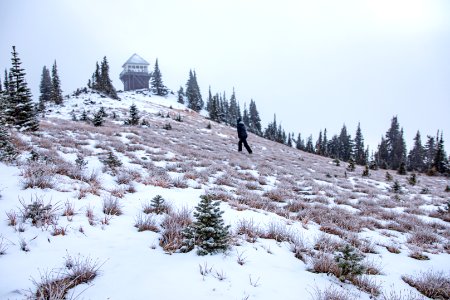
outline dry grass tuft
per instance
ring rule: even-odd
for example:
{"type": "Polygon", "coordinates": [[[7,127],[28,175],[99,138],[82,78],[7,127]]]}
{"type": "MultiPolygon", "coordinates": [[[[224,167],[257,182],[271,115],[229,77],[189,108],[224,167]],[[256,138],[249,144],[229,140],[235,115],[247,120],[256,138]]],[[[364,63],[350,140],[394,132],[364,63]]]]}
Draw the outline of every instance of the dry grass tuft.
{"type": "Polygon", "coordinates": [[[192,220],[191,213],[187,208],[183,208],[177,211],[173,211],[166,215],[161,225],[163,231],[159,243],[163,250],[167,252],[172,253],[178,250],[182,247],[183,238],[182,233],[183,229],[192,224],[192,220]]]}
{"type": "Polygon", "coordinates": [[[148,231],[159,232],[160,230],[157,224],[156,220],[153,215],[146,215],[141,213],[136,217],[135,221],[135,225],[134,226],[139,229],[137,230],[140,232],[144,231],[148,231]]]}
{"type": "Polygon", "coordinates": [[[445,274],[441,271],[437,271],[429,270],[429,271],[421,273],[417,276],[403,275],[402,278],[406,283],[415,288],[421,293],[426,296],[433,299],[450,299],[450,274],[445,274]]]}
{"type": "Polygon", "coordinates": [[[103,213],[107,214],[108,215],[114,215],[118,216],[122,214],[122,206],[119,202],[119,199],[111,195],[104,199],[103,200],[103,213]]]}

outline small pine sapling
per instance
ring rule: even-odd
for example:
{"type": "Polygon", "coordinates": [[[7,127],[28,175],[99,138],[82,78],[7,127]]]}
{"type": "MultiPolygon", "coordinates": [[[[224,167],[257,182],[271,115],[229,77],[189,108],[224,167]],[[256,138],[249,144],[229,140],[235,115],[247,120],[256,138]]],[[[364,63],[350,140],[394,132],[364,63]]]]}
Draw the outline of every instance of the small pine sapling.
{"type": "Polygon", "coordinates": [[[394,192],[396,194],[401,194],[401,187],[400,183],[396,180],[395,180],[393,185],[392,188],[392,192],[394,192]]]}
{"type": "Polygon", "coordinates": [[[119,167],[122,166],[122,163],[114,153],[110,150],[109,150],[107,154],[107,157],[103,160],[102,161],[106,167],[110,168],[113,172],[114,171],[119,167]]]}
{"type": "Polygon", "coordinates": [[[220,210],[220,202],[213,202],[211,198],[206,195],[201,195],[201,200],[194,213],[196,220],[193,224],[187,227],[183,232],[183,246],[181,249],[182,252],[188,252],[197,246],[197,254],[202,255],[213,254],[219,252],[225,252],[229,247],[230,240],[229,233],[229,225],[225,225],[222,217],[223,211],[220,210]]]}
{"type": "Polygon", "coordinates": [[[333,161],[335,165],[336,166],[340,166],[340,160],[337,158],[333,160],[333,161]]]}
{"type": "Polygon", "coordinates": [[[165,202],[164,198],[160,195],[156,195],[151,201],[151,205],[152,211],[156,213],[156,214],[160,214],[164,212],[165,210],[165,202]]]}
{"type": "Polygon", "coordinates": [[[351,172],[355,170],[355,162],[353,158],[351,157],[348,162],[349,163],[347,169],[350,173],[351,172]]]}
{"type": "Polygon", "coordinates": [[[81,121],[88,121],[88,116],[85,110],[84,109],[80,118],[81,121]]]}
{"type": "Polygon", "coordinates": [[[450,185],[447,185],[444,191],[446,192],[450,192],[450,185]]]}
{"type": "Polygon", "coordinates": [[[408,183],[413,186],[417,184],[417,178],[415,173],[412,173],[408,179],[408,183]]]}
{"type": "Polygon", "coordinates": [[[388,172],[387,171],[385,177],[386,181],[392,181],[393,180],[393,176],[388,172]]]}
{"type": "Polygon", "coordinates": [[[75,162],[77,169],[81,171],[86,168],[87,163],[84,159],[84,158],[79,152],[75,161],[75,162]]]}
{"type": "Polygon", "coordinates": [[[104,120],[103,118],[103,114],[100,109],[94,116],[93,121],[92,121],[94,126],[98,127],[103,125],[104,120]]]}
{"type": "Polygon", "coordinates": [[[358,253],[357,249],[353,248],[351,245],[347,244],[339,250],[341,251],[337,253],[334,258],[340,270],[340,275],[339,279],[344,282],[346,279],[350,279],[357,275],[361,275],[365,269],[361,262],[363,260],[364,256],[358,253]]]}
{"type": "Polygon", "coordinates": [[[370,175],[369,170],[369,166],[367,165],[365,165],[365,168],[362,174],[363,177],[368,177],[370,175]]]}
{"type": "Polygon", "coordinates": [[[406,164],[403,162],[402,161],[397,172],[400,175],[405,175],[407,174],[406,169],[406,164]]]}
{"type": "Polygon", "coordinates": [[[139,125],[139,121],[140,117],[139,116],[139,112],[135,104],[133,103],[130,107],[129,114],[130,112],[130,118],[126,121],[127,125],[131,125],[134,126],[139,125]]]}
{"type": "Polygon", "coordinates": [[[169,123],[167,123],[163,125],[163,129],[167,130],[171,130],[172,128],[171,124],[169,123]]]}

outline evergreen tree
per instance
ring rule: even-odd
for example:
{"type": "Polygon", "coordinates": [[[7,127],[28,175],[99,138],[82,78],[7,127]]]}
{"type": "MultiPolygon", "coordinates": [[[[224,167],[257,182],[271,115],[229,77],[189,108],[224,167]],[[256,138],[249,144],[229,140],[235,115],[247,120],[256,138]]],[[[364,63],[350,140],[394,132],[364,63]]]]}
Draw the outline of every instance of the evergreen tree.
{"type": "Polygon", "coordinates": [[[0,161],[10,162],[14,160],[18,154],[14,146],[11,142],[9,133],[6,127],[6,125],[3,107],[4,99],[6,96],[1,93],[0,94],[0,161]]]}
{"type": "Polygon", "coordinates": [[[304,151],[305,149],[305,145],[304,141],[301,137],[301,135],[299,132],[296,140],[296,147],[299,151],[300,150],[304,151]]]}
{"type": "Polygon", "coordinates": [[[287,144],[288,147],[292,147],[293,146],[290,132],[288,135],[287,144]]]}
{"type": "Polygon", "coordinates": [[[335,255],[335,260],[340,270],[341,275],[339,279],[344,282],[346,279],[350,279],[357,275],[361,275],[365,269],[361,262],[363,260],[364,256],[359,253],[357,249],[354,248],[348,244],[347,244],[339,250],[341,251],[335,255]]]}
{"type": "Polygon", "coordinates": [[[448,164],[447,157],[445,152],[443,136],[442,131],[441,134],[440,139],[437,139],[437,144],[436,151],[433,163],[433,168],[438,172],[442,174],[446,174],[450,170],[446,169],[448,168],[448,164]]]}
{"type": "Polygon", "coordinates": [[[239,116],[240,112],[239,111],[234,89],[233,87],[233,92],[230,99],[229,103],[228,118],[229,116],[228,124],[234,127],[236,127],[237,122],[236,121],[239,116]]]}
{"type": "Polygon", "coordinates": [[[140,117],[139,116],[139,112],[135,104],[133,103],[130,107],[129,113],[130,111],[130,117],[127,122],[127,124],[132,125],[134,126],[139,124],[139,121],[140,117]]]}
{"type": "Polygon", "coordinates": [[[116,90],[112,84],[112,82],[109,75],[109,65],[106,57],[105,55],[101,64],[100,82],[99,91],[103,92],[111,98],[114,99],[118,99],[117,93],[116,90]]]}
{"type": "Polygon", "coordinates": [[[40,88],[39,107],[39,111],[44,111],[46,102],[50,102],[52,95],[52,88],[53,88],[52,84],[52,80],[50,75],[50,71],[48,70],[46,66],[44,66],[43,69],[41,77],[40,88]]]}
{"type": "Polygon", "coordinates": [[[156,195],[151,201],[151,211],[152,211],[157,214],[160,214],[167,210],[167,208],[165,204],[165,199],[160,195],[156,195]]]}
{"type": "Polygon", "coordinates": [[[426,170],[428,170],[432,168],[436,154],[436,149],[437,149],[436,145],[436,141],[434,137],[428,135],[427,138],[427,142],[425,146],[425,166],[426,170]]]}
{"type": "Polygon", "coordinates": [[[323,144],[322,131],[320,130],[318,139],[317,139],[315,147],[315,153],[319,154],[317,155],[321,155],[323,154],[322,152],[323,144]]]}
{"type": "Polygon", "coordinates": [[[340,156],[340,142],[338,136],[335,134],[329,142],[327,148],[329,156],[333,158],[339,158],[340,156]]]}
{"type": "Polygon", "coordinates": [[[83,110],[83,112],[80,118],[81,121],[88,121],[88,117],[87,114],[85,110],[83,110]]]}
{"type": "Polygon", "coordinates": [[[381,167],[382,169],[386,169],[388,168],[389,152],[387,142],[385,138],[383,137],[382,136],[381,142],[378,147],[378,151],[376,154],[376,161],[377,165],[381,167]]]}
{"type": "Polygon", "coordinates": [[[101,88],[101,78],[100,67],[97,61],[96,64],[96,68],[92,76],[92,82],[91,80],[92,89],[96,90],[100,90],[101,88]]]}
{"type": "Polygon", "coordinates": [[[197,246],[197,255],[203,255],[212,254],[226,251],[229,247],[230,238],[229,233],[229,225],[225,225],[222,216],[223,212],[219,209],[220,202],[213,202],[211,198],[206,195],[201,195],[201,200],[194,213],[196,221],[185,230],[183,232],[184,239],[182,251],[189,251],[195,246],[197,246]]]}
{"type": "Polygon", "coordinates": [[[350,157],[350,159],[348,161],[349,164],[348,165],[347,170],[351,172],[355,170],[355,162],[353,158],[354,157],[350,157]]]}
{"type": "Polygon", "coordinates": [[[310,153],[315,153],[314,148],[313,142],[313,138],[312,135],[310,135],[307,140],[305,152],[306,151],[310,153]]]}
{"type": "Polygon", "coordinates": [[[387,162],[388,167],[393,168],[391,169],[397,170],[402,162],[406,162],[406,145],[403,136],[403,129],[399,129],[400,127],[398,121],[397,116],[394,116],[391,121],[391,125],[390,129],[386,132],[386,141],[387,149],[388,153],[387,162]]]}
{"type": "Polygon", "coordinates": [[[248,130],[253,133],[260,136],[262,135],[262,131],[261,120],[258,113],[255,101],[251,100],[250,99],[249,112],[249,123],[248,130]]]}
{"type": "Polygon", "coordinates": [[[21,62],[16,51],[15,46],[13,46],[12,59],[12,66],[9,75],[9,86],[7,100],[9,109],[7,109],[7,120],[9,116],[12,119],[15,126],[21,130],[30,131],[36,131],[39,127],[35,106],[32,101],[32,96],[25,79],[25,72],[23,68],[21,68],[21,62]]]}
{"type": "Polygon", "coordinates": [[[51,80],[52,84],[51,93],[51,101],[58,105],[62,104],[63,100],[63,97],[61,88],[61,84],[58,73],[57,68],[56,60],[55,59],[52,69],[52,76],[51,80]]]}
{"type": "Polygon", "coordinates": [[[94,126],[98,127],[103,125],[104,120],[103,118],[103,114],[100,110],[96,112],[94,116],[93,121],[92,121],[94,126]]]}
{"type": "Polygon", "coordinates": [[[199,88],[195,71],[190,70],[189,77],[189,78],[186,85],[186,95],[188,103],[188,107],[193,110],[198,112],[202,109],[204,105],[199,88]]]}
{"type": "Polygon", "coordinates": [[[348,133],[347,135],[347,130],[345,124],[344,124],[341,130],[341,132],[339,136],[339,159],[343,160],[344,161],[348,161],[352,155],[353,153],[353,143],[350,135],[348,133]]]}
{"type": "Polygon", "coordinates": [[[168,94],[168,90],[166,86],[163,84],[162,75],[159,68],[158,59],[156,59],[154,70],[152,74],[151,83],[151,91],[156,95],[161,96],[165,96],[168,94]]]}
{"type": "Polygon", "coordinates": [[[184,101],[185,94],[182,86],[180,86],[180,88],[177,93],[178,97],[176,98],[178,99],[177,102],[184,105],[185,103],[185,99],[184,101]]]}
{"type": "Polygon", "coordinates": [[[364,145],[364,141],[361,130],[360,125],[360,123],[358,123],[357,131],[356,131],[354,143],[354,155],[356,164],[361,165],[365,165],[367,162],[367,158],[364,145]]]}
{"type": "Polygon", "coordinates": [[[419,131],[418,130],[414,139],[414,145],[410,152],[409,151],[408,160],[408,168],[409,170],[422,172],[425,171],[425,150],[421,142],[421,136],[419,131]]]}
{"type": "Polygon", "coordinates": [[[325,127],[323,135],[321,150],[322,148],[322,155],[325,156],[329,156],[328,149],[328,143],[327,134],[327,130],[325,127]]]}

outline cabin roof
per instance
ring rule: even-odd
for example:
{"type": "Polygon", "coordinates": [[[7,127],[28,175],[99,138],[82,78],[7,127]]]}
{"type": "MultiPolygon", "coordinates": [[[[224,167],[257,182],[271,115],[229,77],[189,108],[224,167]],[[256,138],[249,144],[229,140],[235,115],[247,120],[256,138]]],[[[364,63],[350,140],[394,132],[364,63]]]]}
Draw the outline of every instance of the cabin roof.
{"type": "Polygon", "coordinates": [[[138,55],[139,54],[134,53],[123,65],[122,67],[125,67],[125,65],[130,64],[146,65],[150,65],[147,61],[138,55]]]}

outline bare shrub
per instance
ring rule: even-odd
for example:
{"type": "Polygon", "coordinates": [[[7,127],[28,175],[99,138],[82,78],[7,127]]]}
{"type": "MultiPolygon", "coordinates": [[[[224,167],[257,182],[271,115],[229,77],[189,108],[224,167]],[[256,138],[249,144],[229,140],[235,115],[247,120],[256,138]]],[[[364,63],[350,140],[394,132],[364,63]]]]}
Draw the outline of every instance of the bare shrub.
{"type": "Polygon", "coordinates": [[[422,296],[417,295],[410,290],[408,291],[399,291],[391,290],[389,293],[383,292],[381,296],[380,300],[424,300],[426,299],[422,296]]]}
{"type": "Polygon", "coordinates": [[[307,258],[306,254],[311,254],[311,250],[304,239],[302,235],[298,234],[297,235],[293,235],[291,241],[291,246],[290,250],[293,252],[295,257],[301,260],[305,263],[307,263],[307,258]]]}
{"type": "Polygon", "coordinates": [[[65,216],[73,216],[75,214],[75,210],[74,205],[72,202],[69,202],[68,199],[65,203],[65,207],[62,215],[65,216]]]}
{"type": "Polygon", "coordinates": [[[289,230],[285,223],[278,222],[274,222],[274,221],[269,223],[266,229],[262,232],[261,236],[262,238],[273,239],[279,242],[281,242],[285,241],[290,242],[292,239],[292,233],[290,229],[289,230]]]}
{"type": "Polygon", "coordinates": [[[318,235],[315,239],[314,244],[314,249],[320,251],[328,253],[332,253],[344,245],[344,242],[341,241],[329,235],[323,233],[318,235]]]}
{"type": "Polygon", "coordinates": [[[163,229],[162,235],[159,243],[163,250],[170,253],[174,252],[181,248],[183,240],[182,231],[192,223],[192,219],[190,211],[186,208],[183,208],[177,211],[173,211],[167,215],[165,217],[161,225],[163,229]]]}
{"type": "Polygon", "coordinates": [[[229,200],[234,199],[233,195],[231,193],[220,187],[214,187],[216,188],[208,189],[205,193],[205,195],[211,198],[211,199],[225,201],[223,202],[228,202],[229,200]]]}
{"type": "Polygon", "coordinates": [[[240,220],[239,220],[236,226],[235,233],[238,235],[242,235],[247,242],[253,243],[262,235],[262,231],[260,227],[254,223],[253,219],[248,220],[246,219],[242,219],[240,220]]]}
{"type": "Polygon", "coordinates": [[[377,282],[376,281],[376,280],[366,275],[361,275],[363,276],[356,276],[351,279],[351,282],[361,290],[373,296],[377,297],[381,292],[381,284],[377,282]]]}
{"type": "Polygon", "coordinates": [[[5,255],[8,248],[8,247],[3,236],[0,236],[0,255],[5,255]]]}
{"type": "Polygon", "coordinates": [[[54,224],[53,227],[52,233],[50,233],[54,236],[60,235],[65,236],[67,233],[67,227],[59,226],[58,226],[54,224]]]}
{"type": "Polygon", "coordinates": [[[439,236],[435,235],[431,230],[425,228],[421,228],[421,229],[413,231],[410,236],[407,240],[407,242],[418,246],[424,247],[439,243],[441,241],[440,240],[439,236]]]}
{"type": "Polygon", "coordinates": [[[410,252],[408,256],[417,260],[427,260],[431,259],[429,257],[418,250],[414,250],[410,252]]]}
{"type": "Polygon", "coordinates": [[[246,189],[251,190],[260,190],[262,189],[260,185],[256,182],[250,181],[251,182],[246,182],[245,185],[246,189]]]}
{"type": "Polygon", "coordinates": [[[119,199],[115,197],[110,195],[110,196],[104,199],[103,200],[103,213],[107,214],[108,215],[116,215],[118,216],[122,214],[122,206],[119,202],[119,199]]]}
{"type": "Polygon", "coordinates": [[[8,226],[16,226],[18,222],[17,219],[17,213],[15,211],[11,210],[10,212],[6,212],[7,217],[8,221],[8,226]]]}
{"type": "Polygon", "coordinates": [[[450,299],[450,274],[446,274],[441,271],[437,271],[429,270],[421,273],[416,276],[403,275],[401,279],[411,286],[415,288],[421,293],[426,296],[433,299],[450,299]]]}
{"type": "Polygon", "coordinates": [[[401,253],[401,252],[398,246],[394,245],[388,245],[386,246],[385,246],[387,250],[391,253],[397,254],[401,253]]]}
{"type": "Polygon", "coordinates": [[[323,273],[335,275],[338,279],[341,276],[339,268],[333,256],[327,253],[322,252],[318,252],[313,255],[314,256],[309,259],[308,265],[309,264],[308,270],[311,272],[318,273],[323,273]]]}
{"type": "Polygon", "coordinates": [[[54,177],[55,173],[51,166],[43,162],[38,161],[34,162],[35,161],[31,161],[22,167],[21,174],[23,176],[22,185],[24,189],[31,188],[37,188],[44,189],[48,188],[50,189],[54,188],[54,177]]]}
{"type": "Polygon", "coordinates": [[[135,224],[134,226],[139,229],[137,230],[140,232],[144,231],[148,231],[159,232],[159,228],[155,219],[153,215],[147,215],[140,213],[135,219],[135,224]]]}
{"type": "Polygon", "coordinates": [[[180,177],[172,178],[171,181],[172,185],[177,188],[181,188],[184,189],[189,187],[186,180],[182,176],[178,176],[180,177]]]}
{"type": "Polygon", "coordinates": [[[226,173],[216,178],[215,183],[217,185],[223,185],[233,187],[236,185],[235,181],[236,180],[232,177],[227,173],[226,173]]]}
{"type": "Polygon", "coordinates": [[[51,272],[41,275],[40,282],[38,282],[32,278],[32,281],[36,288],[36,292],[32,292],[29,298],[38,300],[59,299],[66,299],[68,291],[78,285],[91,282],[97,275],[100,267],[98,263],[89,258],[84,259],[80,257],[74,258],[69,255],[66,257],[65,269],[51,272]]]}
{"type": "Polygon", "coordinates": [[[126,193],[126,191],[124,187],[121,186],[117,186],[115,187],[109,191],[111,195],[112,196],[116,198],[120,198],[120,199],[124,197],[126,193]]]}
{"type": "Polygon", "coordinates": [[[331,286],[331,285],[322,290],[321,290],[317,287],[315,288],[313,293],[310,293],[311,297],[312,300],[354,300],[359,299],[350,293],[350,292],[338,287],[339,286],[331,286]]]}
{"type": "Polygon", "coordinates": [[[41,197],[33,196],[32,195],[30,204],[26,204],[23,199],[18,199],[22,206],[21,211],[21,216],[24,221],[31,219],[32,225],[38,227],[45,225],[55,224],[58,217],[57,213],[59,209],[58,205],[54,206],[49,201],[46,205],[41,197]]]}
{"type": "Polygon", "coordinates": [[[284,202],[286,201],[288,196],[285,190],[277,188],[270,190],[265,192],[263,195],[273,201],[278,202],[284,202]]]}
{"type": "Polygon", "coordinates": [[[91,226],[95,225],[95,216],[92,208],[91,207],[87,207],[86,212],[86,216],[88,219],[88,221],[91,226]]]}

